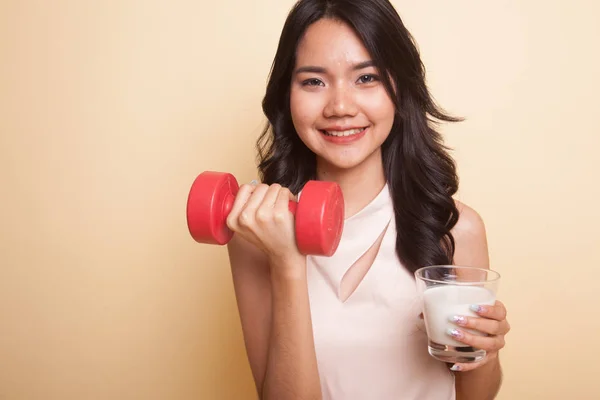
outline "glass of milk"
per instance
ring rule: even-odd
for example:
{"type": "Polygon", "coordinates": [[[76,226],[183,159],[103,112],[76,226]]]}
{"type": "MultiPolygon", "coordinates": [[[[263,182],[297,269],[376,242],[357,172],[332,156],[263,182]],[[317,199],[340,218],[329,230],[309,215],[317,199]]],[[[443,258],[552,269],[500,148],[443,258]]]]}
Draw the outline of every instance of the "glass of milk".
{"type": "Polygon", "coordinates": [[[440,361],[451,363],[477,362],[485,356],[485,350],[474,348],[454,339],[447,333],[448,329],[456,328],[478,335],[485,335],[481,332],[461,327],[451,321],[454,316],[480,317],[471,309],[471,305],[493,305],[496,300],[496,295],[500,277],[498,272],[488,269],[460,266],[442,265],[440,266],[430,266],[419,269],[415,272],[417,287],[422,298],[423,315],[428,339],[428,346],[429,354],[440,361]]]}

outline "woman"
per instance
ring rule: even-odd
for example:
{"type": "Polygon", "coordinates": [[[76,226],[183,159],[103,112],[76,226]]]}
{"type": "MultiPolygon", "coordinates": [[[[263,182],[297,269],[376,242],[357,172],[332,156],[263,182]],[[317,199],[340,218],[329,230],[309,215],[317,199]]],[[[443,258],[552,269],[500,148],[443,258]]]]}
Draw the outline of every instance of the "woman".
{"type": "Polygon", "coordinates": [[[478,363],[447,365],[428,356],[413,273],[421,266],[453,263],[489,267],[484,225],[476,211],[452,199],[458,187],[455,167],[431,121],[457,121],[436,108],[426,88],[424,70],[415,44],[392,5],[386,0],[300,0],[290,12],[282,32],[262,107],[269,122],[258,143],[262,183],[242,184],[226,224],[236,233],[228,246],[234,284],[249,362],[259,395],[264,399],[406,399],[494,399],[500,385],[501,371],[498,356],[509,328],[503,303],[481,309],[479,320],[463,317],[463,325],[489,334],[485,337],[471,336],[459,326],[452,332],[459,341],[488,350],[486,358],[478,363]],[[288,201],[301,195],[302,186],[310,179],[335,181],[342,187],[346,217],[342,239],[335,255],[329,258],[301,255],[295,244],[293,215],[288,212],[288,201]]]}

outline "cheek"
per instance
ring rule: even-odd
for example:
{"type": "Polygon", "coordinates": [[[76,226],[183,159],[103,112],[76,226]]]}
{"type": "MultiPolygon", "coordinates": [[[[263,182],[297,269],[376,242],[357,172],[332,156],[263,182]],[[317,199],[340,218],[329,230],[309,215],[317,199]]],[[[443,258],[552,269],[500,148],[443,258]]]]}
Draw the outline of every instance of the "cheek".
{"type": "Polygon", "coordinates": [[[395,114],[395,109],[391,100],[385,91],[382,93],[377,93],[364,99],[365,100],[361,107],[373,123],[377,123],[381,125],[390,124],[393,122],[395,114]]]}
{"type": "Polygon", "coordinates": [[[293,122],[298,131],[313,127],[321,115],[322,107],[320,99],[318,95],[313,93],[308,93],[292,90],[290,97],[290,109],[293,122]]]}

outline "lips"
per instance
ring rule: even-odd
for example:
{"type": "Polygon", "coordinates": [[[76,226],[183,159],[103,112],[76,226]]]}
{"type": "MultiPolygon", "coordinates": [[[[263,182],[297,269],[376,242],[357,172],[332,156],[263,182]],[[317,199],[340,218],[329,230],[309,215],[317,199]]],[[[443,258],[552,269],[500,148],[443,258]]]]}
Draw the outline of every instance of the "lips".
{"type": "Polygon", "coordinates": [[[344,128],[321,130],[320,132],[323,134],[323,138],[327,141],[331,143],[338,144],[344,144],[351,143],[360,139],[364,136],[367,131],[368,131],[369,127],[353,127],[349,128],[344,128]]]}
{"type": "Polygon", "coordinates": [[[367,128],[363,127],[361,128],[354,128],[343,130],[323,130],[324,134],[331,136],[342,137],[354,135],[360,133],[367,128]]]}

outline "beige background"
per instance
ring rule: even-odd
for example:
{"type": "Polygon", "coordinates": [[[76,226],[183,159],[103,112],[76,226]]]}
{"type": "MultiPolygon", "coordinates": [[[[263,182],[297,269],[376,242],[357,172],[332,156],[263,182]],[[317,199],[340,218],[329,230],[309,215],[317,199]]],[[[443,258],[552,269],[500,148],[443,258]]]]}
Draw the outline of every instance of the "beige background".
{"type": "MultiPolygon", "coordinates": [[[[253,145],[263,121],[260,104],[267,75],[290,0],[217,1],[62,1],[2,0],[0,10],[0,400],[43,399],[253,399],[253,387],[244,352],[225,249],[195,244],[186,232],[185,204],[189,186],[199,172],[210,169],[233,172],[242,182],[255,177],[253,145]]],[[[443,128],[449,144],[454,147],[462,181],[459,198],[479,210],[487,224],[493,266],[504,275],[500,295],[507,305],[512,329],[502,356],[506,377],[500,400],[600,399],[598,298],[600,262],[599,159],[600,132],[596,115],[600,91],[598,45],[600,4],[592,0],[420,1],[396,0],[395,4],[420,44],[434,95],[448,110],[468,118],[464,124],[443,128]]]]}

